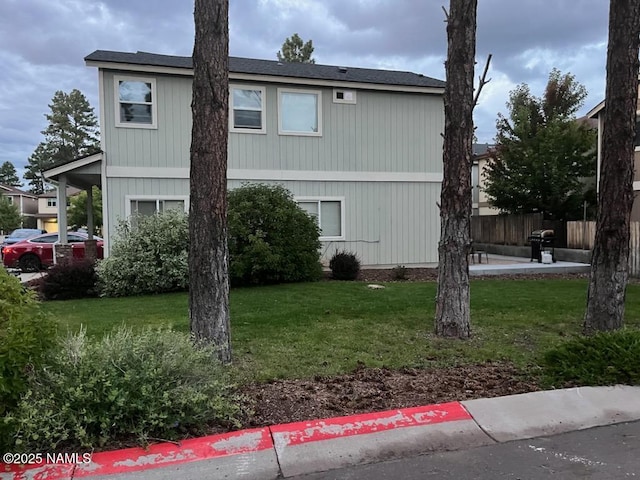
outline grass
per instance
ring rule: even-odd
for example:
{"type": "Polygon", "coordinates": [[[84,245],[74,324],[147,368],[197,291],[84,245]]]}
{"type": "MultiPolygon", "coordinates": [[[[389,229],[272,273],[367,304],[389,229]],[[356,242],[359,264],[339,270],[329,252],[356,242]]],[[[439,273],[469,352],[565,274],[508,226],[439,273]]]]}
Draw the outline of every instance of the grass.
{"type": "MultiPolygon", "coordinates": [[[[415,367],[437,366],[508,359],[523,368],[536,365],[543,351],[579,334],[586,300],[587,280],[496,280],[471,281],[472,339],[464,341],[437,338],[432,335],[436,286],[433,282],[389,283],[384,290],[368,290],[365,284],[357,282],[324,282],[238,289],[232,290],[230,299],[232,340],[236,367],[250,380],[263,381],[276,378],[300,378],[351,371],[360,363],[370,366],[415,367]]],[[[153,296],[73,300],[45,303],[43,308],[57,319],[62,329],[78,330],[84,324],[89,335],[99,336],[124,323],[133,327],[167,327],[188,332],[188,298],[186,292],[153,296]]],[[[640,285],[628,285],[626,324],[632,327],[640,328],[640,285]]]]}

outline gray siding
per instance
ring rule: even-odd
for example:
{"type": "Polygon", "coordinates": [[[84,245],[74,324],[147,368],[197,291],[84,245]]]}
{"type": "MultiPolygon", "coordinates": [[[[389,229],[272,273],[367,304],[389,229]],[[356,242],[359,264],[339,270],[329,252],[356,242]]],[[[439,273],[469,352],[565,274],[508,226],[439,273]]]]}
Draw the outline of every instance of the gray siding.
{"type": "MultiPolygon", "coordinates": [[[[421,264],[437,262],[437,245],[439,233],[439,214],[436,203],[439,199],[440,184],[429,183],[336,182],[278,182],[297,196],[312,197],[345,197],[345,241],[323,242],[322,250],[324,262],[328,260],[335,251],[344,249],[358,253],[364,265],[376,265],[421,264]]],[[[127,195],[145,195],[151,198],[157,195],[187,195],[189,190],[188,179],[124,179],[109,179],[107,191],[111,208],[109,220],[114,227],[117,220],[125,217],[125,199],[127,195]]],[[[241,181],[229,181],[229,189],[241,186],[241,181]]]]}
{"type": "MultiPolygon", "coordinates": [[[[442,97],[433,95],[357,90],[357,104],[333,104],[333,88],[309,88],[322,91],[322,137],[278,135],[277,85],[255,84],[266,88],[266,134],[229,133],[229,169],[270,170],[372,172],[412,172],[442,174],[442,136],[444,120],[442,97]]],[[[323,242],[323,257],[325,261],[339,248],[357,252],[364,265],[428,264],[437,262],[437,246],[439,234],[439,213],[436,205],[440,192],[440,182],[375,182],[365,174],[359,181],[279,181],[298,197],[345,197],[345,241],[323,242]]],[[[156,75],[125,75],[156,79],[157,129],[115,128],[114,72],[104,72],[103,110],[105,123],[102,127],[107,175],[103,183],[109,208],[107,217],[109,236],[113,236],[118,220],[126,216],[125,196],[186,196],[189,192],[189,180],[183,174],[181,178],[109,178],[109,167],[139,167],[150,169],[139,175],[153,177],[155,168],[188,168],[191,131],[191,78],[156,75]]],[[[231,189],[243,182],[234,180],[229,183],[231,189]]]]}
{"type": "MultiPolygon", "coordinates": [[[[442,150],[443,114],[442,97],[433,95],[357,90],[357,105],[337,104],[332,102],[333,88],[322,88],[322,137],[278,135],[277,85],[255,84],[266,86],[266,134],[229,133],[229,168],[248,169],[423,172],[442,173],[442,150]]],[[[110,166],[161,167],[188,167],[191,129],[191,78],[156,75],[158,129],[115,128],[114,73],[105,71],[104,84],[105,96],[103,105],[105,111],[104,140],[110,166]]]]}

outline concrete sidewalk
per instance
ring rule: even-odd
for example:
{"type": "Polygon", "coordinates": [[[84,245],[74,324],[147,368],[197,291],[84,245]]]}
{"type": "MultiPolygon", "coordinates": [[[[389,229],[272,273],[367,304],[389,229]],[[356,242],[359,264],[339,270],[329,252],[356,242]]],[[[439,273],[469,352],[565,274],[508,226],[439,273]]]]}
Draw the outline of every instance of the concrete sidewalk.
{"type": "Polygon", "coordinates": [[[155,445],[146,450],[138,448],[92,454],[91,462],[43,464],[25,468],[13,465],[0,465],[0,480],[43,479],[51,480],[76,478],[165,480],[172,479],[275,479],[439,451],[454,450],[555,434],[624,422],[640,420],[640,387],[617,386],[613,387],[588,387],[539,392],[503,397],[457,402],[345,417],[294,423],[187,440],[179,444],[168,443],[155,445]]]}

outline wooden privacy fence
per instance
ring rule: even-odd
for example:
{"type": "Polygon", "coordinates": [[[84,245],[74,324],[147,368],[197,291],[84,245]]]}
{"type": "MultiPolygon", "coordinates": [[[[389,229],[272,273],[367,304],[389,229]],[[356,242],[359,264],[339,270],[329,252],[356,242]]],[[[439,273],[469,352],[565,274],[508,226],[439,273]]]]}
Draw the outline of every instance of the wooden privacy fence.
{"type": "MultiPolygon", "coordinates": [[[[594,245],[595,235],[595,221],[589,221],[585,222],[579,221],[567,222],[567,238],[568,248],[583,249],[592,249],[594,245]]],[[[632,277],[640,277],[640,222],[631,222],[630,227],[630,237],[629,272],[632,277]]]]}
{"type": "Polygon", "coordinates": [[[499,215],[483,216],[472,216],[471,221],[471,232],[473,241],[477,243],[523,246],[528,244],[528,238],[533,231],[543,229],[552,229],[555,233],[555,247],[565,248],[567,244],[567,238],[566,223],[562,221],[556,221],[544,220],[542,213],[534,213],[530,214],[499,215]]]}

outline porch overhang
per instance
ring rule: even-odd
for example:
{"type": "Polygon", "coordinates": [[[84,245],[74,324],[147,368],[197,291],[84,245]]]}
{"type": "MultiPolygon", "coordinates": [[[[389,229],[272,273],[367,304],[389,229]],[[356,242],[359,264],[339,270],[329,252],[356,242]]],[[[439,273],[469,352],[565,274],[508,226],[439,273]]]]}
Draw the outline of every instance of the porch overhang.
{"type": "Polygon", "coordinates": [[[43,171],[43,176],[54,183],[58,183],[63,176],[66,180],[67,186],[72,186],[84,190],[89,190],[93,185],[101,187],[102,176],[101,175],[103,156],[102,151],[88,156],[76,159],[66,163],[55,166],[47,170],[43,171]]]}

